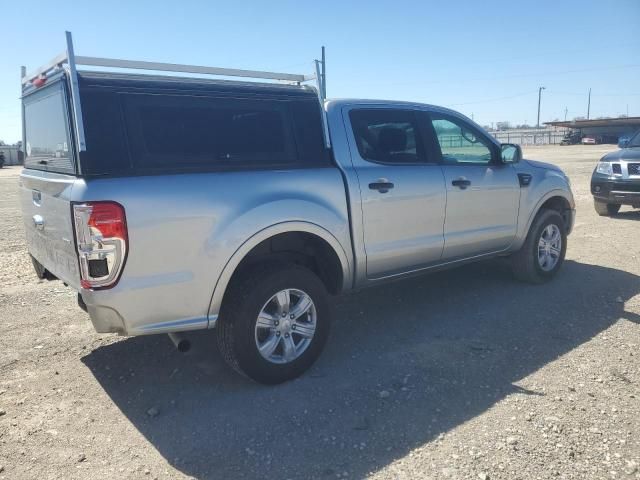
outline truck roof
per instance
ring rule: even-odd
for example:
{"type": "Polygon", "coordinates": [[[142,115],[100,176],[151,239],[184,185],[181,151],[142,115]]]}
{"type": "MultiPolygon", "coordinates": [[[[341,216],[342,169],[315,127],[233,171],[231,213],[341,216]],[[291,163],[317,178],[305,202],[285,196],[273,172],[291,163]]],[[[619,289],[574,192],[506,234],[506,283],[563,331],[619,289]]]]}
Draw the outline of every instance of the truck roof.
{"type": "Polygon", "coordinates": [[[85,87],[95,86],[100,87],[150,88],[183,91],[199,91],[205,93],[231,93],[235,92],[246,94],[257,93],[278,96],[297,97],[309,97],[317,100],[317,91],[313,86],[305,85],[259,82],[235,81],[206,78],[130,73],[86,71],[78,71],[78,82],[85,87]]]}
{"type": "Polygon", "coordinates": [[[370,106],[381,106],[396,107],[403,106],[409,108],[416,108],[445,113],[449,115],[465,119],[465,121],[470,121],[475,124],[480,128],[482,128],[475,122],[466,117],[459,112],[448,108],[436,105],[410,101],[376,99],[354,98],[338,98],[334,99],[327,99],[325,105],[327,110],[332,110],[347,105],[370,106]]]}

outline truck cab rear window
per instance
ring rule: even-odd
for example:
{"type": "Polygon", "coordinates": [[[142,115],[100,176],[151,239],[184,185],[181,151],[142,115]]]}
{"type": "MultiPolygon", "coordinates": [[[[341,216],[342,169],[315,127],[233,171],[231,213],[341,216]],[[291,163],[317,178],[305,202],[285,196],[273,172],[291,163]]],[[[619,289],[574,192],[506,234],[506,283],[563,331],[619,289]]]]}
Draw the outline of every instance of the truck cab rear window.
{"type": "Polygon", "coordinates": [[[139,94],[124,94],[123,99],[130,151],[138,168],[144,170],[165,169],[173,167],[178,169],[201,168],[227,168],[288,166],[296,162],[297,154],[286,103],[273,100],[235,100],[195,97],[159,96],[139,94]]]}
{"type": "Polygon", "coordinates": [[[66,96],[63,82],[57,82],[42,89],[24,98],[24,108],[26,148],[25,167],[62,173],[75,173],[75,169],[69,131],[66,96]]]}

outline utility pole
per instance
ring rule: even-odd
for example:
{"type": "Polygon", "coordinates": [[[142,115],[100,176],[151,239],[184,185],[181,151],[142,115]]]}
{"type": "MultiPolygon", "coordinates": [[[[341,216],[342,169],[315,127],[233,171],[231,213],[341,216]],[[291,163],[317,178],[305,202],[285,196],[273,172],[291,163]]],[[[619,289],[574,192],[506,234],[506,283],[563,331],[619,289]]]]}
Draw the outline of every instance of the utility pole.
{"type": "Polygon", "coordinates": [[[539,88],[538,109],[537,120],[537,128],[540,128],[540,116],[541,98],[541,93],[545,88],[546,87],[542,86],[540,87],[539,88]]]}
{"type": "Polygon", "coordinates": [[[591,88],[589,88],[588,99],[587,117],[587,120],[590,119],[590,106],[591,92],[591,88]]]}

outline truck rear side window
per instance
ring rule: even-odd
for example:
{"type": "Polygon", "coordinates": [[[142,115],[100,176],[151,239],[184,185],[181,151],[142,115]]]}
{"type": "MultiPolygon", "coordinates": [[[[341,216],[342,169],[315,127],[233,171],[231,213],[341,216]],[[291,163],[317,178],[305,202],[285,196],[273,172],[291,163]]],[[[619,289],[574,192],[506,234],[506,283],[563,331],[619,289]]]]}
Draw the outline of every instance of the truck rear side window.
{"type": "Polygon", "coordinates": [[[69,131],[66,96],[64,89],[64,83],[61,81],[43,88],[24,98],[24,108],[26,147],[25,167],[62,173],[75,173],[75,169],[69,131]]]}
{"type": "Polygon", "coordinates": [[[370,161],[387,164],[405,164],[426,163],[425,151],[417,120],[414,112],[406,110],[378,109],[355,109],[350,112],[350,118],[359,153],[362,158],[370,161]]]}
{"type": "Polygon", "coordinates": [[[133,94],[122,94],[130,149],[134,163],[139,169],[148,170],[172,168],[183,169],[208,167],[227,168],[289,166],[297,161],[296,146],[291,126],[290,116],[286,102],[274,100],[258,100],[222,99],[199,97],[133,94]]]}

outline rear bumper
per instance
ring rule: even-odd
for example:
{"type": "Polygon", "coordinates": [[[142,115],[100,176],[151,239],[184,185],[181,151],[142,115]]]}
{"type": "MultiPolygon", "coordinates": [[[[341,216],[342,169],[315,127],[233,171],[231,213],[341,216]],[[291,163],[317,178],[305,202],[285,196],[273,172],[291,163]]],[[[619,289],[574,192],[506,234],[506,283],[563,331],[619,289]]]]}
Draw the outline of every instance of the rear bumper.
{"type": "MultiPolygon", "coordinates": [[[[162,289],[168,285],[134,289],[125,287],[102,290],[79,289],[72,285],[68,285],[78,291],[78,306],[89,315],[94,328],[97,333],[115,333],[128,336],[178,332],[213,328],[217,319],[217,315],[209,315],[183,317],[179,316],[185,309],[179,298],[170,303],[177,309],[173,312],[167,311],[166,305],[161,304],[160,299],[172,298],[170,292],[175,289],[175,285],[168,284],[169,292],[162,289]]],[[[38,260],[32,257],[34,270],[38,277],[50,280],[58,279],[41,265],[38,260]]]]}
{"type": "Polygon", "coordinates": [[[591,192],[595,199],[608,203],[626,205],[640,205],[640,180],[627,180],[619,179],[613,180],[606,177],[600,177],[593,175],[591,182],[591,192]]]}
{"type": "Polygon", "coordinates": [[[161,299],[170,297],[167,291],[163,291],[162,287],[133,289],[124,285],[119,285],[113,289],[99,290],[81,289],[79,295],[79,304],[89,315],[95,330],[99,333],[113,333],[130,336],[187,331],[209,328],[209,319],[206,315],[186,318],[179,316],[185,309],[180,299],[174,297],[175,311],[171,312],[162,303],[161,299]]]}
{"type": "Polygon", "coordinates": [[[117,311],[111,308],[103,306],[86,305],[86,310],[89,315],[95,330],[99,333],[116,333],[120,335],[128,335],[124,320],[117,311]]]}

